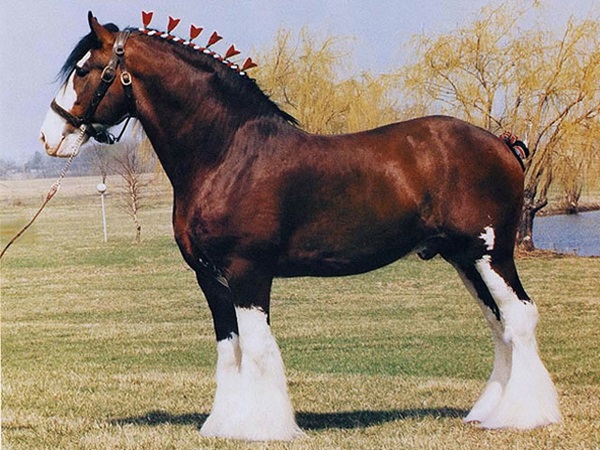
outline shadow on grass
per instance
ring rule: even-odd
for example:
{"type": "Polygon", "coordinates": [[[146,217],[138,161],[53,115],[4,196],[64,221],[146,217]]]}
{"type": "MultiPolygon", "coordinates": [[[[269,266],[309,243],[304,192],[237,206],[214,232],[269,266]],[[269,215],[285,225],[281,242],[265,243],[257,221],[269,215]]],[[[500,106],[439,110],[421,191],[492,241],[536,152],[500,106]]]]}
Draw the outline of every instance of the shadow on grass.
{"type": "Polygon", "coordinates": [[[346,429],[364,428],[385,423],[403,420],[416,419],[429,417],[438,418],[455,418],[464,417],[468,411],[452,408],[426,408],[424,409],[386,410],[365,410],[342,412],[323,413],[301,412],[297,413],[296,417],[300,427],[305,430],[346,429]]]}
{"type": "Polygon", "coordinates": [[[208,417],[208,414],[197,413],[181,414],[172,414],[165,411],[151,411],[146,414],[141,416],[128,417],[124,418],[119,418],[111,420],[111,424],[116,425],[128,425],[126,424],[139,425],[154,426],[166,424],[183,425],[195,425],[199,428],[208,417]]]}
{"type": "MultiPolygon", "coordinates": [[[[430,417],[437,418],[462,418],[469,412],[465,410],[445,407],[441,408],[407,409],[403,410],[386,410],[374,411],[368,410],[326,413],[298,412],[296,416],[298,424],[303,430],[346,429],[364,428],[389,422],[430,417]]],[[[193,425],[200,428],[208,416],[207,414],[198,413],[180,414],[171,414],[165,411],[152,411],[140,416],[114,419],[110,422],[115,425],[128,425],[126,424],[153,426],[166,424],[183,425],[193,425]]]]}

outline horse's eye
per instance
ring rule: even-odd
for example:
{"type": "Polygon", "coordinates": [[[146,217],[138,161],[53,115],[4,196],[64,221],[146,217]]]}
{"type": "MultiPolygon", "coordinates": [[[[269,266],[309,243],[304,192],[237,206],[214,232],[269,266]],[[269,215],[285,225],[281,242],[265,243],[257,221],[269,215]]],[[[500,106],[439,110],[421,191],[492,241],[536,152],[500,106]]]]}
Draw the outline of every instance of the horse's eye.
{"type": "Polygon", "coordinates": [[[78,77],[85,77],[89,72],[89,70],[85,68],[77,66],[76,65],[75,72],[78,77]]]}

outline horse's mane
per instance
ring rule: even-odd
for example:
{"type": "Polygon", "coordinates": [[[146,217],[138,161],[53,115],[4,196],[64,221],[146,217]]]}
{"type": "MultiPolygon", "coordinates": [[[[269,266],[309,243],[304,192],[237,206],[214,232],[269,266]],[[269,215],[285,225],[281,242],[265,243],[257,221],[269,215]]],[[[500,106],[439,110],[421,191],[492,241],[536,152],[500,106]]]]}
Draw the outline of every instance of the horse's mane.
{"type": "MultiPolygon", "coordinates": [[[[94,34],[91,32],[83,37],[82,37],[75,47],[71,52],[64,63],[58,74],[57,79],[59,82],[64,84],[71,73],[75,68],[76,64],[91,50],[100,48],[100,43],[94,34]]],[[[119,28],[115,25],[110,23],[103,26],[112,32],[118,32],[119,28]]]]}
{"type": "MultiPolygon", "coordinates": [[[[179,50],[178,54],[197,60],[202,66],[209,67],[218,75],[222,90],[230,98],[242,99],[251,103],[258,113],[278,117],[294,125],[298,125],[298,121],[291,115],[283,110],[262,91],[255,81],[237,68],[231,68],[231,64],[226,64],[223,58],[213,52],[207,52],[199,51],[188,45],[183,45],[183,39],[160,39],[161,32],[156,32],[150,35],[154,40],[173,46],[179,50]]],[[[62,67],[57,78],[64,83],[79,61],[85,56],[88,51],[99,48],[100,44],[94,34],[91,32],[81,39],[69,55],[62,67]]],[[[119,28],[115,24],[110,23],[103,26],[112,32],[118,32],[119,28]]],[[[126,28],[133,33],[149,35],[147,28],[143,34],[138,28],[126,28]]]]}

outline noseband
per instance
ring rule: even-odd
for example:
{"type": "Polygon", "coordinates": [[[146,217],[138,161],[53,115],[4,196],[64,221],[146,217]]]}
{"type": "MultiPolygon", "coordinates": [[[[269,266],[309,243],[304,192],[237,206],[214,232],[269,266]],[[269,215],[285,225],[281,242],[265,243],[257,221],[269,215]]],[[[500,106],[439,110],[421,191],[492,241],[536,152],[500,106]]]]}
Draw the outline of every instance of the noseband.
{"type": "Polygon", "coordinates": [[[54,99],[51,104],[51,108],[71,125],[82,130],[85,134],[101,143],[105,143],[112,144],[119,141],[125,131],[126,125],[121,132],[118,137],[113,136],[103,127],[95,127],[93,123],[93,118],[100,103],[115,80],[117,68],[121,68],[120,80],[129,104],[129,113],[116,123],[120,123],[124,120],[129,120],[133,115],[134,105],[131,76],[125,67],[124,58],[124,50],[125,44],[130,35],[129,31],[118,32],[112,51],[112,55],[108,64],[103,70],[101,76],[101,83],[97,88],[91,101],[84,113],[80,118],[61,107],[54,99]]]}

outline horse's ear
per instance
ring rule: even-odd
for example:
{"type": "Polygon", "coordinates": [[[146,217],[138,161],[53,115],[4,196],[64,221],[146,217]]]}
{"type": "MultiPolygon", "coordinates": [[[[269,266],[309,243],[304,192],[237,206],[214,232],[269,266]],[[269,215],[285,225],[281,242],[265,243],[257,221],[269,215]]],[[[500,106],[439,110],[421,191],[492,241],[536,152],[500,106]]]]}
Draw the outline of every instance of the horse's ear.
{"type": "Polygon", "coordinates": [[[96,18],[90,10],[88,13],[88,22],[91,30],[103,47],[110,47],[114,44],[115,38],[113,33],[100,24],[96,18]]]}

